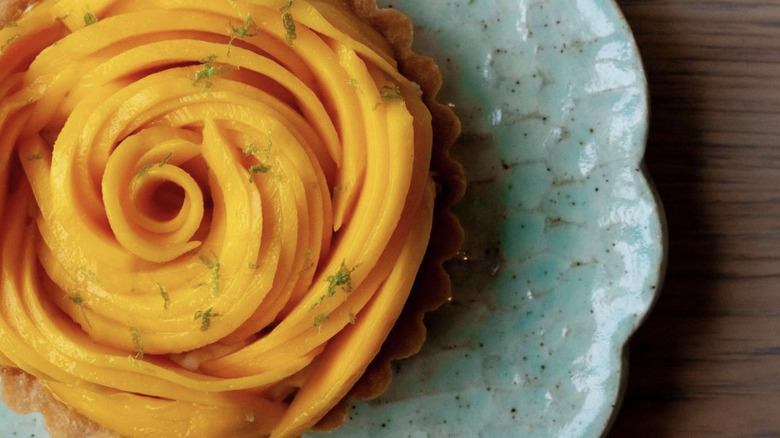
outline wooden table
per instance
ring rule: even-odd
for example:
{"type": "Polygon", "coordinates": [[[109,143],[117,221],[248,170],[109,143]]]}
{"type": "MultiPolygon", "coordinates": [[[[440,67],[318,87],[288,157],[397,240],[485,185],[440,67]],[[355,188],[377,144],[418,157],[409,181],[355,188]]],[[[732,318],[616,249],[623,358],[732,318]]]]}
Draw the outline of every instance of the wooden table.
{"type": "Polygon", "coordinates": [[[692,437],[743,436],[780,437],[780,0],[617,0],[633,30],[645,62],[652,98],[651,127],[646,160],[666,208],[670,242],[668,276],[656,307],[632,341],[625,399],[609,437],[692,437]]]}

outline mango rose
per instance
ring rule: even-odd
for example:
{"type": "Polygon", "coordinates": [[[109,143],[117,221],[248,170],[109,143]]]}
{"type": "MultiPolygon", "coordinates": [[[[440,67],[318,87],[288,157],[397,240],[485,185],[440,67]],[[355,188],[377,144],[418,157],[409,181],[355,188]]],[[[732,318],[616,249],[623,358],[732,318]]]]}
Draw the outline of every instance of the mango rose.
{"type": "Polygon", "coordinates": [[[338,0],[43,0],[0,29],[0,262],[2,266],[0,314],[0,365],[32,375],[57,400],[107,430],[123,436],[296,436],[311,428],[345,397],[374,359],[401,313],[427,249],[433,223],[436,188],[431,170],[433,135],[431,114],[418,86],[399,72],[392,46],[348,5],[338,0]]]}

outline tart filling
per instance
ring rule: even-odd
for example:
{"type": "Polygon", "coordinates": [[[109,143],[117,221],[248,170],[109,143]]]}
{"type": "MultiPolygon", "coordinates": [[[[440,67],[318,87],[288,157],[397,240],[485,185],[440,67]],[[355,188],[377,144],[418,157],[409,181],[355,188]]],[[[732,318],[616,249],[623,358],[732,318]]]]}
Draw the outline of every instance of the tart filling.
{"type": "Polygon", "coordinates": [[[295,436],[311,428],[345,397],[374,359],[402,311],[427,248],[433,222],[436,185],[430,171],[434,134],[430,114],[418,86],[399,73],[393,47],[346,4],[336,0],[45,0],[0,29],[0,194],[2,289],[0,308],[0,365],[34,376],[47,393],[103,428],[124,436],[295,436]]]}

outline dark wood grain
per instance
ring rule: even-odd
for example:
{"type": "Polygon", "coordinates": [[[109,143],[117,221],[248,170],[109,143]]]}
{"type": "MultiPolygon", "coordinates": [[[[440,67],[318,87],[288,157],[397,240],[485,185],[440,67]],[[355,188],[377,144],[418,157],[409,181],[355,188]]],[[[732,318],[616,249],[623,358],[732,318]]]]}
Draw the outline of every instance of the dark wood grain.
{"type": "Polygon", "coordinates": [[[631,342],[628,385],[623,404],[609,437],[780,437],[780,1],[730,0],[617,0],[633,30],[645,62],[652,98],[651,129],[646,160],[666,209],[669,229],[669,262],[667,279],[656,307],[631,342]]]}

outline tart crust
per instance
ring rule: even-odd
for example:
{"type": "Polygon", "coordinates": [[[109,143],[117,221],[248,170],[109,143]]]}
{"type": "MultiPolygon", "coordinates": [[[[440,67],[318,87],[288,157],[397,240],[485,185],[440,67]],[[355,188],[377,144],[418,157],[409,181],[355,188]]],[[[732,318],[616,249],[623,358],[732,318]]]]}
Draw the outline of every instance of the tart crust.
{"type": "MultiPolygon", "coordinates": [[[[375,0],[342,0],[360,17],[382,34],[392,47],[401,73],[421,87],[424,102],[432,114],[433,132],[433,147],[431,170],[437,189],[432,232],[429,245],[409,298],[402,313],[380,351],[358,382],[344,399],[316,424],[314,429],[320,431],[334,430],[343,423],[351,399],[367,400],[380,396],[390,385],[392,376],[391,361],[411,356],[418,352],[425,341],[427,329],[424,322],[424,314],[436,309],[449,300],[451,295],[450,278],[442,265],[461,248],[464,237],[463,229],[450,208],[461,199],[465,191],[465,177],[461,165],[450,157],[449,150],[461,133],[460,122],[451,107],[436,101],[442,82],[441,71],[431,58],[414,53],[412,49],[413,29],[411,20],[398,10],[378,7],[375,0]]],[[[2,397],[10,410],[22,414],[39,411],[45,419],[48,431],[54,438],[76,438],[80,437],[109,438],[118,436],[74,411],[58,400],[34,377],[18,369],[0,366],[2,381],[2,397]]],[[[0,0],[0,26],[19,17],[34,0],[0,0]]]]}

